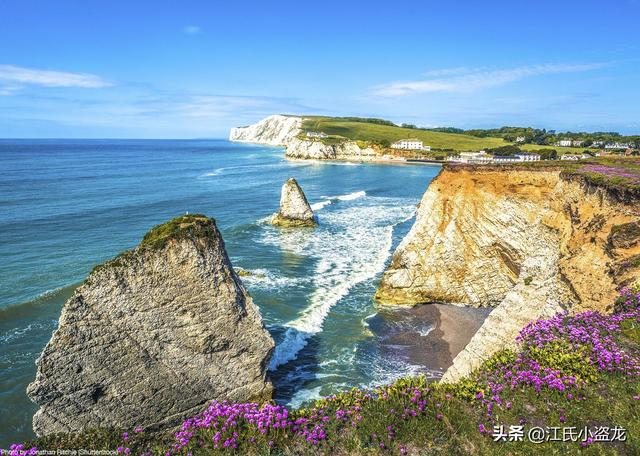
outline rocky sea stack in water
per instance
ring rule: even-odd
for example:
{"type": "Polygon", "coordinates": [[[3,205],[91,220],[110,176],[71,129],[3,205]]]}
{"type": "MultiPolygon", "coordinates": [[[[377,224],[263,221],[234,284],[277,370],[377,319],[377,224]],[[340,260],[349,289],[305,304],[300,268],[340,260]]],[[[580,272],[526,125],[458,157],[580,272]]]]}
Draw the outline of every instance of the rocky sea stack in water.
{"type": "Polygon", "coordinates": [[[264,327],[258,310],[231,266],[221,235],[212,219],[201,215],[186,215],[151,229],[137,247],[95,268],[64,306],[57,329],[37,362],[37,377],[28,389],[28,395],[40,407],[33,419],[34,432],[39,435],[101,427],[160,429],[170,427],[204,409],[211,400],[258,401],[271,399],[272,387],[266,376],[266,367],[275,344],[264,327]]]}
{"type": "Polygon", "coordinates": [[[285,182],[282,188],[279,211],[272,216],[271,223],[276,226],[289,227],[312,227],[317,225],[311,208],[300,186],[294,178],[291,178],[285,182]]]}

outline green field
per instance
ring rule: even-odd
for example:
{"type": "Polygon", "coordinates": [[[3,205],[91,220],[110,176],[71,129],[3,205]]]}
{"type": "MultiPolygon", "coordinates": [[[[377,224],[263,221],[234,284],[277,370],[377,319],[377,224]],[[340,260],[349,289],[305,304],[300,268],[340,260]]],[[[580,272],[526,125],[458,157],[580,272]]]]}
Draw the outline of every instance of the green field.
{"type": "Polygon", "coordinates": [[[308,117],[303,124],[303,131],[320,131],[333,136],[340,136],[354,140],[359,140],[377,143],[384,141],[394,142],[401,139],[416,138],[435,149],[440,149],[458,151],[465,151],[480,150],[486,147],[497,147],[509,144],[501,138],[479,138],[461,134],[444,133],[382,125],[364,122],[344,121],[339,119],[327,117],[308,117]]]}
{"type": "MultiPolygon", "coordinates": [[[[332,117],[314,116],[309,116],[304,119],[302,130],[307,131],[323,132],[331,136],[324,141],[335,143],[341,138],[364,141],[380,144],[385,141],[392,143],[400,139],[417,138],[433,149],[458,152],[463,151],[477,151],[486,148],[492,148],[512,144],[500,138],[491,137],[483,138],[462,134],[438,132],[365,122],[361,122],[332,117]]],[[[556,149],[559,154],[570,153],[581,153],[582,149],[535,145],[527,144],[522,147],[523,150],[556,149]]]]}

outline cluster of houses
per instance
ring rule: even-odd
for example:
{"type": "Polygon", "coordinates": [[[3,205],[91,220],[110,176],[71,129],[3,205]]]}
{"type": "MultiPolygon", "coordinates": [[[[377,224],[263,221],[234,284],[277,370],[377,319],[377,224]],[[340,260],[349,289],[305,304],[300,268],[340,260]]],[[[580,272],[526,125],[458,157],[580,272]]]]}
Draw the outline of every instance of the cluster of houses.
{"type": "Polygon", "coordinates": [[[511,163],[540,161],[540,155],[531,153],[521,153],[516,155],[504,156],[496,156],[489,154],[484,151],[480,151],[478,152],[462,152],[458,155],[449,157],[449,161],[458,163],[479,164],[511,163]]]}
{"type": "Polygon", "coordinates": [[[393,143],[390,147],[394,149],[413,150],[417,150],[430,151],[431,147],[423,144],[423,142],[417,139],[403,139],[393,143]]]}
{"type": "MultiPolygon", "coordinates": [[[[632,145],[628,143],[618,142],[613,142],[605,143],[605,141],[593,141],[588,147],[594,148],[617,149],[629,149],[632,145]]],[[[583,147],[585,141],[581,140],[562,139],[553,144],[559,147],[583,147]]]]}

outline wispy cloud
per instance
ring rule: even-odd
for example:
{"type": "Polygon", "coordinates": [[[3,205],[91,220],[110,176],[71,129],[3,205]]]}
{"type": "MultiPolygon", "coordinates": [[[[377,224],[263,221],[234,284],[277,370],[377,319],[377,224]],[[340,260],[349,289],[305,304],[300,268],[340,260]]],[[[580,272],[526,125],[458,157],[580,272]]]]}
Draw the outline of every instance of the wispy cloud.
{"type": "Polygon", "coordinates": [[[11,65],[0,65],[0,84],[2,84],[2,90],[8,91],[15,90],[25,86],[64,87],[91,88],[100,88],[112,86],[113,84],[96,75],[91,74],[27,68],[11,65]]]}
{"type": "Polygon", "coordinates": [[[187,34],[188,35],[196,35],[201,33],[202,31],[201,27],[193,25],[188,25],[183,28],[183,33],[187,34]]]}
{"type": "Polygon", "coordinates": [[[376,95],[387,97],[393,97],[411,94],[434,92],[473,92],[488,88],[495,87],[526,78],[549,74],[583,72],[602,68],[606,64],[597,63],[593,64],[551,64],[524,66],[509,69],[495,70],[456,68],[430,71],[426,75],[430,78],[420,80],[392,82],[373,87],[372,92],[376,95]]]}

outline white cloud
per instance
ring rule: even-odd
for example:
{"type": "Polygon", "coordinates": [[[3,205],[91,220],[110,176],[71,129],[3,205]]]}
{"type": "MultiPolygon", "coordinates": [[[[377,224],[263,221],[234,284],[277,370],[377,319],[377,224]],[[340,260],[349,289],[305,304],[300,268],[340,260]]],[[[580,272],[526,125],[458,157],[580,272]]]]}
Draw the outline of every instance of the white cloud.
{"type": "Polygon", "coordinates": [[[183,32],[186,34],[191,35],[201,34],[202,30],[199,26],[191,25],[190,25],[183,28],[183,32]]]}
{"type": "Polygon", "coordinates": [[[457,68],[431,71],[426,74],[432,78],[428,79],[412,81],[400,81],[380,85],[373,88],[373,93],[380,96],[391,97],[430,92],[473,92],[502,85],[525,78],[549,74],[580,72],[601,68],[605,64],[545,64],[539,65],[525,66],[501,70],[489,70],[477,69],[467,70],[463,68],[457,68]]]}
{"type": "Polygon", "coordinates": [[[16,90],[20,85],[24,86],[29,85],[50,87],[101,88],[111,86],[112,84],[98,76],[86,73],[77,73],[26,68],[12,65],[0,65],[0,81],[3,85],[2,90],[12,92],[16,90]]]}

